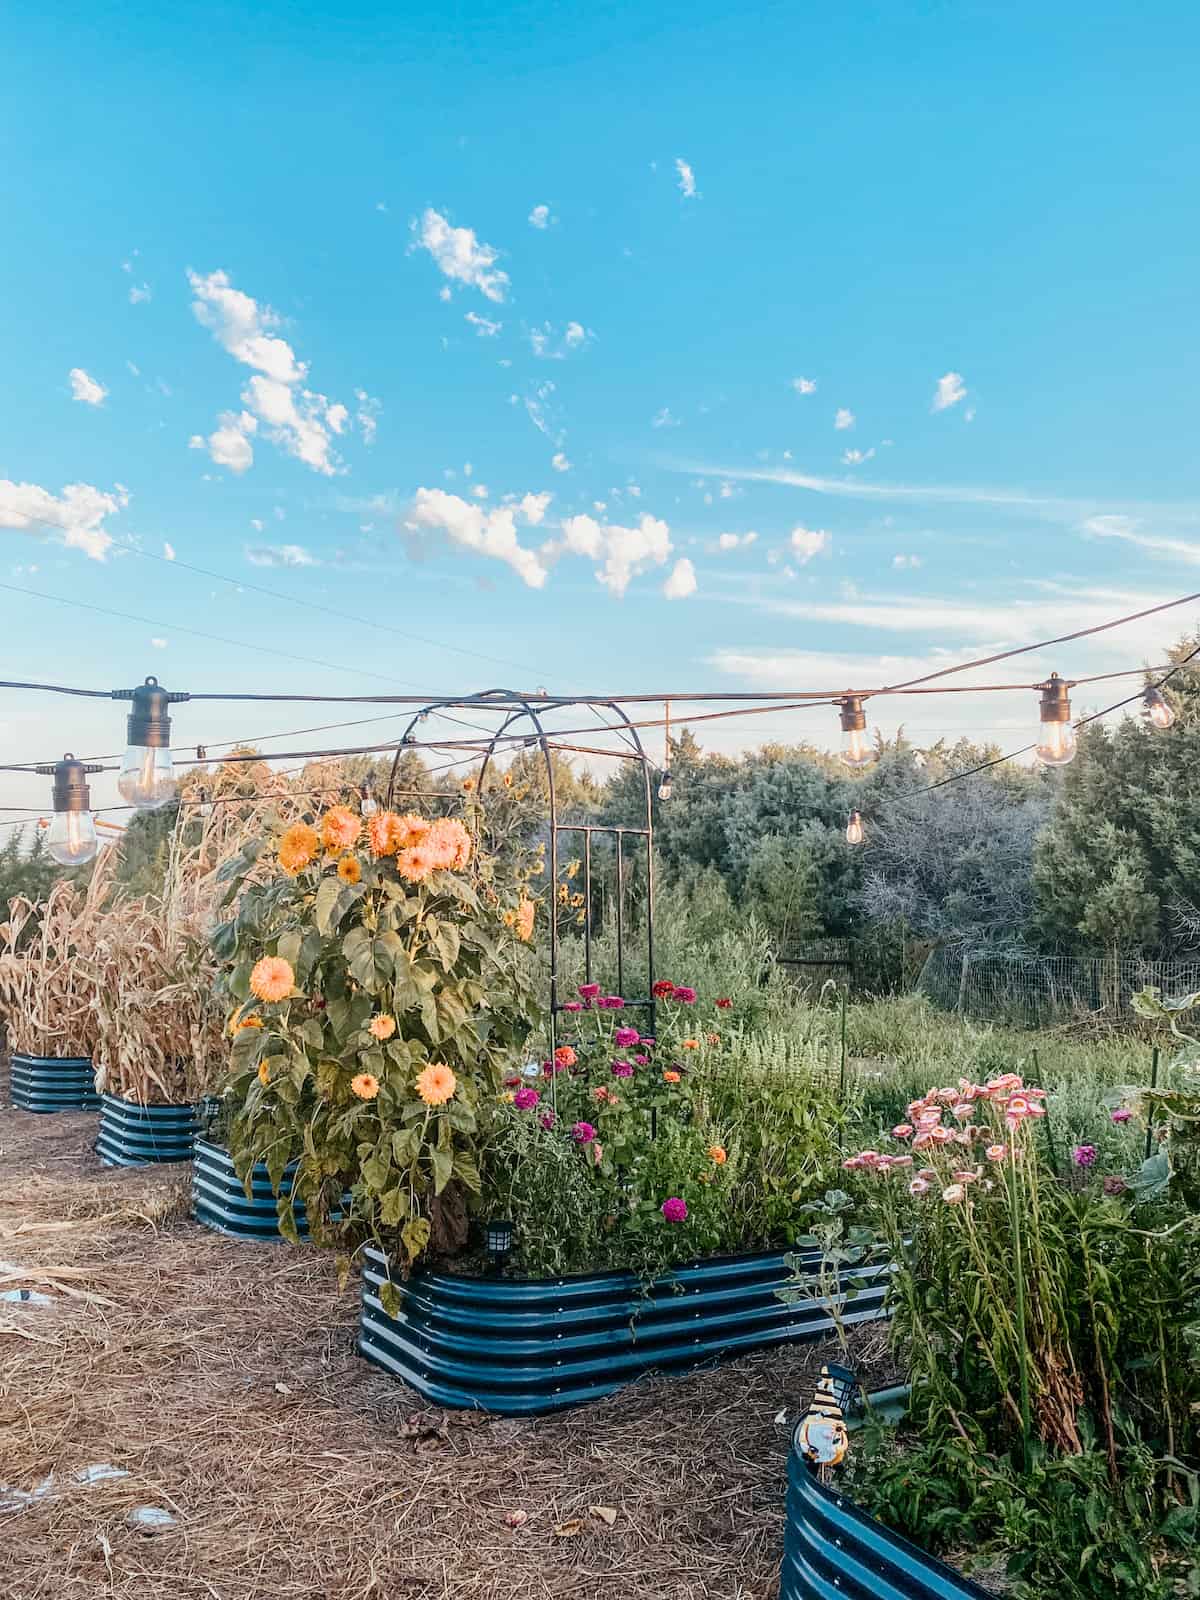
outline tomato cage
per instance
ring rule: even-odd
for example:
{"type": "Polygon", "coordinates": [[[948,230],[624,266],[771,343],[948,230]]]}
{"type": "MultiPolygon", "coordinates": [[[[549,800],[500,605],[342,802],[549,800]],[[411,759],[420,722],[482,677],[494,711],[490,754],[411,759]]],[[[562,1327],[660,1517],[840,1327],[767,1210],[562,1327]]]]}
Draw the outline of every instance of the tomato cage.
{"type": "Polygon", "coordinates": [[[655,1033],[654,903],[655,899],[653,778],[657,770],[647,753],[638,728],[618,701],[560,697],[497,689],[432,700],[414,712],[394,753],[385,799],[391,807],[404,791],[399,786],[401,763],[407,750],[461,751],[456,764],[479,761],[477,784],[481,803],[499,758],[538,751],[544,784],[548,944],[548,1033],[551,1053],[557,1047],[559,1015],[574,1001],[569,976],[561,966],[565,947],[584,983],[612,982],[626,1009],[642,1012],[649,1034],[655,1033]],[[625,762],[631,779],[619,787],[627,809],[617,817],[579,816],[579,797],[563,794],[567,769],[555,760],[572,756],[625,762]],[[423,726],[436,717],[466,728],[474,737],[433,738],[423,726]],[[563,898],[562,868],[569,855],[581,887],[563,898]],[[482,713],[495,719],[494,727],[475,720],[482,713]],[[639,992],[625,994],[632,981],[639,992]],[[467,712],[471,720],[449,714],[467,712]]]}

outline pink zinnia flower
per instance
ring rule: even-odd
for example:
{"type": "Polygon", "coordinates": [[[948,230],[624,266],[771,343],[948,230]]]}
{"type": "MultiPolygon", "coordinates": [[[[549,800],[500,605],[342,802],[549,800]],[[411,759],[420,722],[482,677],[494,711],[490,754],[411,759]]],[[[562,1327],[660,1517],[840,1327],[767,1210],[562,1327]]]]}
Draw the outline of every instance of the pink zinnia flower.
{"type": "Polygon", "coordinates": [[[670,998],[682,1004],[694,1004],[697,997],[696,989],[687,986],[675,987],[670,998]]]}
{"type": "Polygon", "coordinates": [[[625,1048],[639,1043],[639,1032],[635,1027],[623,1026],[616,1029],[614,1033],[614,1042],[618,1047],[625,1048]]]}
{"type": "Polygon", "coordinates": [[[622,1078],[628,1078],[633,1076],[633,1067],[630,1062],[623,1060],[616,1060],[612,1062],[611,1070],[613,1075],[622,1078]]]}
{"type": "Polygon", "coordinates": [[[598,1009],[613,1010],[624,1008],[625,1003],[622,997],[614,995],[601,996],[597,1002],[598,1009]]]}
{"type": "Polygon", "coordinates": [[[540,1124],[543,1129],[547,1131],[551,1130],[555,1124],[555,1115],[551,1110],[541,1115],[540,1124]]]}
{"type": "Polygon", "coordinates": [[[663,1216],[668,1222],[676,1223],[686,1221],[688,1214],[688,1208],[685,1201],[678,1197],[671,1197],[664,1201],[660,1209],[663,1216]]]}
{"type": "Polygon", "coordinates": [[[540,1099],[539,1092],[529,1087],[525,1087],[518,1090],[513,1097],[513,1105],[518,1109],[522,1110],[531,1109],[537,1105],[540,1099]]]}
{"type": "Polygon", "coordinates": [[[1111,1121],[1115,1124],[1119,1125],[1128,1122],[1132,1117],[1133,1113],[1129,1108],[1123,1107],[1118,1107],[1111,1112],[1111,1121]]]}
{"type": "Polygon", "coordinates": [[[572,1138],[576,1143],[583,1144],[589,1143],[596,1138],[596,1129],[590,1123],[581,1120],[574,1124],[571,1131],[572,1138]]]}
{"type": "Polygon", "coordinates": [[[1097,1157],[1097,1151],[1095,1146],[1090,1144],[1082,1144],[1075,1147],[1072,1152],[1072,1159],[1079,1168],[1090,1168],[1095,1164],[1097,1157]]]}
{"type": "Polygon", "coordinates": [[[911,1124],[907,1123],[902,1123],[895,1126],[891,1131],[894,1138],[902,1140],[910,1137],[913,1132],[913,1128],[911,1124]]]}
{"type": "Polygon", "coordinates": [[[578,993],[583,1001],[591,1002],[597,1000],[600,995],[600,984],[589,983],[578,987],[578,993]]]}
{"type": "Polygon", "coordinates": [[[582,1012],[584,1008],[582,1002],[578,1001],[570,1001],[563,1004],[562,1008],[565,1012],[576,1013],[582,1012]]]}

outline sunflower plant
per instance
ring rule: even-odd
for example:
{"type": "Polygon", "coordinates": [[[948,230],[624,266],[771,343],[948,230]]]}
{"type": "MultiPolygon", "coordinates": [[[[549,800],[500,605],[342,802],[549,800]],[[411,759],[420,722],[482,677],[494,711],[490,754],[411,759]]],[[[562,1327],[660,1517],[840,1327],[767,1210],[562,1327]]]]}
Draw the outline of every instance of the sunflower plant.
{"type": "MultiPolygon", "coordinates": [[[[225,867],[231,916],[213,935],[217,951],[226,961],[232,1037],[230,1152],[244,1182],[257,1161],[265,1162],[275,1189],[294,1162],[293,1201],[304,1203],[314,1237],[326,1239],[366,1232],[407,1268],[426,1252],[450,1255],[465,1245],[472,1197],[480,1193],[477,1148],[498,1105],[502,1081],[538,1019],[527,948],[504,921],[499,896],[482,892],[476,839],[459,819],[377,813],[365,821],[346,806],[334,805],[315,824],[293,823],[272,846],[261,840],[225,867]],[[349,1215],[334,1223],[349,1193],[349,1215]],[[258,881],[240,891],[252,871],[258,881]]],[[[281,1227],[294,1235],[290,1206],[281,1200],[281,1227]]]]}

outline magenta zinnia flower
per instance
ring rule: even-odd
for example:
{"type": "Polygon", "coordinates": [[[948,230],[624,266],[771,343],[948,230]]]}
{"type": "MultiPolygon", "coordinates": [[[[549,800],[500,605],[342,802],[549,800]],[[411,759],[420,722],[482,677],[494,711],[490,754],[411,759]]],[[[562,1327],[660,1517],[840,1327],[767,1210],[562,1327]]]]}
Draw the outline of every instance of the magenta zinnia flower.
{"type": "Polygon", "coordinates": [[[555,1115],[551,1110],[541,1115],[540,1124],[543,1129],[547,1131],[551,1130],[554,1126],[555,1122],[555,1115]]]}
{"type": "Polygon", "coordinates": [[[537,1105],[540,1099],[540,1095],[538,1091],[528,1087],[518,1089],[513,1098],[513,1106],[521,1110],[531,1109],[537,1105]]]}
{"type": "Polygon", "coordinates": [[[697,996],[695,989],[687,986],[682,986],[674,988],[671,998],[680,1003],[685,1004],[691,1004],[695,1003],[697,996]]]}
{"type": "Polygon", "coordinates": [[[671,1197],[664,1201],[660,1209],[663,1216],[668,1222],[676,1223],[686,1221],[688,1214],[688,1208],[686,1202],[680,1197],[671,1197]]]}
{"type": "Polygon", "coordinates": [[[1129,1108],[1122,1107],[1113,1110],[1111,1114],[1111,1121],[1115,1124],[1122,1124],[1131,1120],[1133,1113],[1129,1108]]]}
{"type": "Polygon", "coordinates": [[[633,1076],[633,1067],[630,1062],[623,1060],[614,1060],[611,1069],[613,1075],[622,1078],[628,1078],[633,1076]]]}
{"type": "Polygon", "coordinates": [[[564,1003],[562,1008],[564,1012],[577,1013],[581,1012],[584,1009],[582,1001],[570,1001],[564,1003]]]}
{"type": "Polygon", "coordinates": [[[600,1009],[612,1010],[623,1009],[625,1004],[624,999],[616,995],[610,995],[606,996],[602,996],[598,999],[597,1004],[600,1009]]]}
{"type": "Polygon", "coordinates": [[[1081,1144],[1073,1148],[1072,1158],[1076,1165],[1082,1168],[1090,1168],[1095,1164],[1097,1157],[1097,1151],[1095,1146],[1088,1144],[1081,1144]]]}
{"type": "Polygon", "coordinates": [[[624,1026],[615,1030],[614,1041],[617,1046],[623,1048],[639,1043],[639,1033],[637,1029],[629,1026],[624,1026]]]}
{"type": "Polygon", "coordinates": [[[580,1121],[572,1126],[571,1135],[574,1141],[580,1144],[585,1144],[594,1140],[596,1136],[596,1130],[593,1125],[585,1121],[580,1121]]]}
{"type": "Polygon", "coordinates": [[[593,1001],[597,1000],[600,994],[600,984],[589,983],[578,987],[578,993],[583,1001],[593,1001]]]}

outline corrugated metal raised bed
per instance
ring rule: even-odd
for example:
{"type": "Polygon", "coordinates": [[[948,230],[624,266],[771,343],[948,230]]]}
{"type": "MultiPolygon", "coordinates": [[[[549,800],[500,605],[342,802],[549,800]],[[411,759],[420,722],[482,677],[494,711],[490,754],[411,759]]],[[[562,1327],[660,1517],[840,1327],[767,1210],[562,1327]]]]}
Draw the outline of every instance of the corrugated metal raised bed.
{"type": "Polygon", "coordinates": [[[101,1101],[96,1089],[91,1056],[28,1056],[15,1053],[10,1063],[9,1094],[17,1111],[94,1111],[101,1101]]]}
{"type": "MultiPolygon", "coordinates": [[[[766,1346],[825,1337],[834,1325],[827,1305],[813,1296],[787,1305],[775,1293],[791,1279],[782,1252],[706,1260],[682,1268],[645,1290],[632,1273],[612,1272],[550,1280],[464,1277],[423,1269],[396,1286],[402,1300],[395,1318],[384,1312],[378,1290],[388,1280],[384,1255],[369,1248],[365,1253],[359,1350],[367,1359],[387,1369],[437,1404],[513,1415],[546,1413],[607,1395],[646,1371],[684,1368],[732,1358],[766,1346]]],[[[887,1265],[846,1272],[862,1285],[856,1297],[841,1309],[841,1321],[852,1324],[881,1316],[887,1265]]],[[[800,1258],[815,1271],[820,1253],[807,1250],[800,1258]]]]}
{"type": "Polygon", "coordinates": [[[822,1483],[814,1470],[805,1463],[795,1438],[789,1457],[787,1511],[779,1600],[991,1600],[987,1591],[874,1520],[835,1489],[822,1483]]]}
{"type": "MultiPolygon", "coordinates": [[[[228,1152],[208,1140],[196,1138],[193,1171],[193,1215],[199,1223],[235,1237],[261,1239],[281,1239],[277,1201],[265,1163],[256,1163],[251,1176],[251,1198],[247,1195],[228,1152]]],[[[303,1239],[309,1234],[304,1203],[297,1203],[294,1212],[297,1234],[303,1239]]],[[[294,1166],[288,1166],[283,1175],[279,1192],[285,1196],[290,1194],[294,1166]]]]}
{"type": "Polygon", "coordinates": [[[102,1162],[109,1166],[125,1166],[186,1161],[191,1159],[197,1126],[194,1107],[190,1105],[141,1105],[105,1093],[101,1098],[99,1132],[95,1148],[102,1162]]]}

